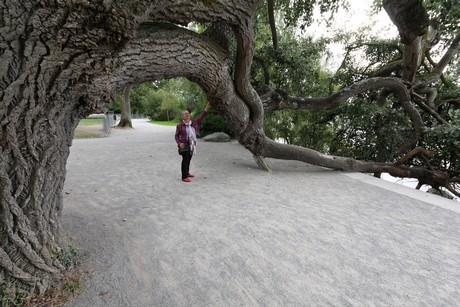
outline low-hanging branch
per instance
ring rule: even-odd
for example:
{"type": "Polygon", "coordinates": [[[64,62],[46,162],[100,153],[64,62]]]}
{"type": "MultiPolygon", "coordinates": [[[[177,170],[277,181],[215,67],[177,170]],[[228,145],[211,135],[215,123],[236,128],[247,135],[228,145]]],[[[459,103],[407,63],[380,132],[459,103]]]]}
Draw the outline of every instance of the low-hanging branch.
{"type": "Polygon", "coordinates": [[[368,162],[346,157],[334,156],[321,153],[311,149],[293,145],[282,144],[267,138],[265,142],[266,146],[258,155],[268,158],[291,160],[296,160],[315,165],[348,172],[375,173],[388,173],[394,177],[407,178],[416,178],[422,186],[424,184],[430,185],[435,188],[444,187],[456,196],[460,196],[460,194],[452,185],[453,182],[457,182],[458,179],[450,177],[448,173],[439,170],[435,170],[424,167],[414,167],[402,165],[386,163],[368,162]]]}

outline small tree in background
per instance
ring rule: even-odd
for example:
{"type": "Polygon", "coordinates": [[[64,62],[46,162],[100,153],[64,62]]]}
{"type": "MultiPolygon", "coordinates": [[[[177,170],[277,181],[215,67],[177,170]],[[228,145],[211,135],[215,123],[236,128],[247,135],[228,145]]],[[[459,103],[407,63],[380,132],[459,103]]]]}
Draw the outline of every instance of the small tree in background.
{"type": "Polygon", "coordinates": [[[124,128],[132,128],[131,111],[130,99],[131,85],[127,85],[123,90],[121,109],[121,117],[120,121],[117,126],[117,127],[124,128]]]}

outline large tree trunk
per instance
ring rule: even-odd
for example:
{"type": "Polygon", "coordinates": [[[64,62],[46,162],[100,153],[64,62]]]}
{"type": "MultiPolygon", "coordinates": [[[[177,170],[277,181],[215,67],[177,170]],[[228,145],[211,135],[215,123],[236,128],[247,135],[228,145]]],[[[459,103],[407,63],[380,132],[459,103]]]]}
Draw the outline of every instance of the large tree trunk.
{"type": "Polygon", "coordinates": [[[59,276],[59,265],[52,260],[51,244],[55,242],[59,233],[59,222],[62,205],[61,193],[65,171],[65,164],[68,154],[68,149],[73,123],[65,120],[65,114],[70,111],[63,106],[62,110],[42,99],[44,92],[25,85],[25,83],[39,85],[41,77],[39,70],[41,54],[39,48],[30,50],[35,59],[25,59],[19,54],[24,53],[24,45],[10,44],[9,49],[4,51],[2,58],[2,68],[6,64],[7,70],[2,71],[3,76],[10,85],[2,93],[2,122],[0,150],[0,201],[1,211],[0,258],[0,282],[4,281],[5,277],[11,276],[29,288],[35,287],[40,292],[47,288],[49,283],[59,276]],[[24,73],[24,68],[31,72],[24,73]]]}
{"type": "Polygon", "coordinates": [[[70,97],[53,87],[53,82],[62,73],[72,76],[71,64],[68,57],[44,59],[49,55],[49,46],[45,43],[37,30],[28,28],[32,19],[46,18],[49,12],[39,15],[28,10],[16,1],[2,2],[2,39],[1,75],[0,144],[0,204],[1,208],[0,223],[0,284],[8,276],[19,282],[21,287],[42,292],[52,283],[60,278],[61,265],[53,259],[52,250],[53,246],[58,244],[60,221],[62,206],[62,191],[65,175],[65,165],[77,118],[70,115],[75,112],[73,106],[67,102],[70,97]],[[51,64],[52,69],[48,69],[48,62],[58,60],[62,65],[51,64]]]}
{"type": "Polygon", "coordinates": [[[66,171],[66,164],[74,130],[80,119],[92,112],[103,111],[103,106],[86,98],[85,94],[94,74],[106,69],[105,59],[114,45],[120,44],[125,35],[116,35],[114,23],[119,22],[125,27],[123,19],[113,20],[97,5],[68,4],[59,6],[53,1],[39,4],[35,2],[2,0],[0,4],[1,65],[0,90],[0,242],[0,284],[9,278],[24,290],[42,293],[62,277],[61,273],[64,268],[56,254],[59,248],[60,222],[63,205],[62,194],[66,171]]]}

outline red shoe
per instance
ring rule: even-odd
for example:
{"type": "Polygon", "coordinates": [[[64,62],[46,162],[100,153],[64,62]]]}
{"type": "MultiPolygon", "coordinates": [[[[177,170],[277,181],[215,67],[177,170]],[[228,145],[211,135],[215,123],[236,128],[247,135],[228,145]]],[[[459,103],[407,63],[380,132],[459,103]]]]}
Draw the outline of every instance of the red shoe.
{"type": "Polygon", "coordinates": [[[186,175],[191,178],[195,176],[194,175],[189,173],[186,175]]]}
{"type": "Polygon", "coordinates": [[[188,178],[183,178],[182,181],[186,182],[190,182],[192,181],[188,178]]]}

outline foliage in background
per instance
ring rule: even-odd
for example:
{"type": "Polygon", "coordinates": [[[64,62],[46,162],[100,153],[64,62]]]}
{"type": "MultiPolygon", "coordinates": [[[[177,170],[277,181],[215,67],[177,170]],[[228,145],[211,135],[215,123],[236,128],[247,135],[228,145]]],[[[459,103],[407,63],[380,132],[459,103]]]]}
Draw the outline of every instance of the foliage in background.
{"type": "MultiPolygon", "coordinates": [[[[199,116],[207,103],[207,98],[200,87],[196,84],[184,78],[174,78],[176,79],[163,80],[132,85],[130,98],[131,102],[132,112],[136,114],[145,114],[151,121],[162,122],[179,122],[181,118],[180,113],[187,108],[191,114],[192,118],[199,116]]],[[[202,136],[215,132],[225,132],[230,135],[233,135],[220,115],[211,108],[208,116],[202,124],[202,136]]],[[[121,101],[118,95],[116,100],[109,103],[108,107],[116,113],[120,112],[119,111],[121,101]]]]}
{"type": "Polygon", "coordinates": [[[200,125],[201,137],[203,137],[209,134],[216,132],[223,132],[227,134],[232,138],[235,136],[233,132],[229,129],[222,117],[213,109],[211,108],[209,111],[207,116],[200,125]]]}
{"type": "Polygon", "coordinates": [[[458,0],[445,0],[441,1],[437,0],[424,0],[424,4],[431,19],[436,19],[438,24],[438,30],[443,32],[447,37],[451,38],[457,33],[460,28],[459,18],[460,14],[460,6],[458,0]]]}
{"type": "MultiPolygon", "coordinates": [[[[312,39],[301,35],[301,30],[312,22],[315,0],[294,2],[288,1],[276,1],[276,20],[279,46],[277,50],[273,49],[272,39],[265,7],[260,10],[256,24],[256,49],[252,75],[255,86],[268,82],[269,87],[286,91],[289,95],[303,97],[317,97],[330,95],[340,89],[361,80],[376,76],[391,76],[400,77],[398,69],[394,69],[402,60],[402,48],[398,37],[386,40],[376,39],[367,29],[350,29],[339,32],[330,41],[344,45],[346,52],[339,68],[335,73],[321,66],[327,54],[326,45],[330,42],[326,40],[311,41],[312,39]],[[296,29],[289,25],[297,25],[296,29]]],[[[270,138],[288,143],[312,148],[329,154],[352,157],[357,159],[382,162],[395,162],[402,156],[401,147],[413,129],[410,121],[397,102],[391,98],[385,106],[376,105],[378,91],[361,94],[348,100],[335,110],[318,112],[282,110],[266,115],[264,126],[265,132],[270,138]]],[[[437,84],[438,92],[436,103],[438,113],[448,121],[448,125],[441,124],[429,116],[416,105],[427,125],[432,130],[419,145],[438,154],[434,159],[435,163],[454,176],[458,176],[460,171],[459,153],[460,127],[458,118],[459,106],[458,102],[460,81],[460,68],[459,57],[456,57],[444,73],[444,84],[437,84]]],[[[424,0],[431,18],[436,18],[440,23],[438,36],[439,44],[430,51],[432,58],[436,59],[460,28],[458,21],[460,10],[459,0],[437,1],[424,0]]],[[[318,8],[321,13],[328,11],[332,15],[341,4],[337,1],[323,1],[318,8]]],[[[422,71],[422,76],[430,74],[432,66],[425,58],[426,64],[422,71]]],[[[375,9],[381,9],[381,1],[375,1],[375,9]]],[[[417,161],[413,161],[413,165],[423,165],[417,161]]]]}
{"type": "Polygon", "coordinates": [[[328,20],[332,19],[333,15],[337,10],[341,6],[347,6],[348,1],[332,0],[300,0],[296,1],[286,0],[275,1],[275,8],[280,11],[284,13],[284,22],[289,26],[297,26],[302,30],[309,26],[313,21],[313,16],[315,8],[318,8],[322,15],[329,14],[324,17],[328,20]]]}
{"type": "MultiPolygon", "coordinates": [[[[266,83],[266,72],[269,76],[269,85],[273,88],[279,88],[294,96],[324,96],[329,94],[331,90],[330,76],[326,69],[321,66],[322,57],[326,52],[326,41],[322,40],[314,42],[311,38],[298,36],[296,32],[297,28],[285,25],[282,13],[278,17],[278,32],[279,36],[278,49],[274,52],[266,12],[261,9],[256,24],[256,60],[253,66],[252,76],[255,86],[266,83]]],[[[267,137],[294,145],[304,146],[327,153],[333,134],[333,128],[326,119],[331,116],[327,112],[320,112],[283,110],[265,115],[264,128],[267,137]]]]}
{"type": "Polygon", "coordinates": [[[432,150],[438,153],[434,158],[435,165],[440,165],[452,175],[450,176],[460,176],[460,156],[459,152],[460,146],[460,108],[455,109],[451,109],[447,111],[450,118],[450,122],[451,126],[443,125],[434,128],[432,133],[429,133],[425,141],[425,146],[428,150],[432,150]]]}

